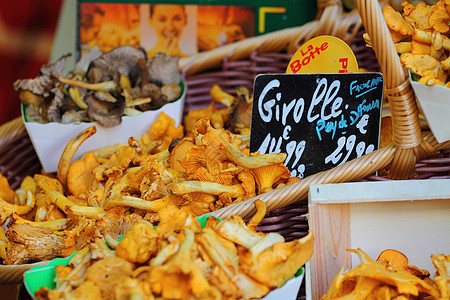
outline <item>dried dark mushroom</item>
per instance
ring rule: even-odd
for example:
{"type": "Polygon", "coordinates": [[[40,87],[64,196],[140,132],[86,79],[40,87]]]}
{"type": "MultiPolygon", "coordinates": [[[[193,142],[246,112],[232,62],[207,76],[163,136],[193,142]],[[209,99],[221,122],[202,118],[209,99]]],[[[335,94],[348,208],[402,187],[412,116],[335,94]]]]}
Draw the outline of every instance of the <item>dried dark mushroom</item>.
{"type": "Polygon", "coordinates": [[[180,97],[182,89],[178,84],[165,84],[161,87],[154,83],[150,82],[141,87],[136,87],[132,88],[129,92],[133,99],[145,98],[149,98],[152,100],[142,105],[139,105],[139,109],[143,111],[152,110],[158,109],[167,103],[173,102],[180,97]]]}
{"type": "Polygon", "coordinates": [[[72,73],[77,74],[81,74],[79,75],[83,76],[86,74],[91,63],[93,61],[99,58],[103,53],[100,51],[98,46],[95,46],[89,49],[86,45],[82,45],[83,51],[82,49],[83,54],[80,58],[80,59],[76,64],[74,69],[72,73]]]}
{"type": "Polygon", "coordinates": [[[139,60],[147,58],[145,52],[139,49],[137,49],[131,46],[120,46],[102,55],[90,63],[86,76],[90,83],[95,83],[112,80],[119,83],[120,78],[120,74],[124,74],[130,77],[131,81],[136,80],[140,73],[139,60]]]}
{"type": "Polygon", "coordinates": [[[40,75],[53,76],[62,75],[62,73],[68,58],[72,55],[70,54],[66,54],[61,57],[61,58],[54,62],[49,64],[43,65],[40,69],[40,75]]]}
{"type": "Polygon", "coordinates": [[[149,97],[153,99],[158,99],[161,95],[161,88],[157,85],[153,83],[147,83],[141,87],[137,86],[131,89],[130,92],[132,98],[144,98],[149,97]]]}
{"type": "Polygon", "coordinates": [[[49,103],[47,107],[47,115],[46,113],[49,122],[61,122],[61,108],[63,104],[64,100],[64,94],[61,89],[62,88],[55,87],[52,91],[54,96],[53,97],[49,103]]]}
{"type": "Polygon", "coordinates": [[[114,97],[111,93],[99,91],[98,91],[94,93],[94,94],[96,98],[97,99],[104,102],[110,102],[114,103],[118,101],[118,98],[114,97]]]}
{"type": "Polygon", "coordinates": [[[249,93],[248,89],[244,87],[238,87],[236,90],[237,96],[232,103],[230,108],[231,120],[231,130],[236,133],[239,133],[242,129],[246,128],[250,128],[252,116],[252,109],[253,103],[252,105],[253,100],[249,93]]]}
{"type": "MultiPolygon", "coordinates": [[[[28,91],[36,95],[44,97],[49,97],[50,93],[54,86],[56,76],[61,74],[63,69],[70,54],[66,54],[59,59],[53,63],[44,65],[40,69],[40,73],[36,78],[32,79],[15,80],[14,85],[15,90],[20,91],[28,91]]],[[[23,100],[21,101],[28,102],[23,100]]]]}
{"type": "Polygon", "coordinates": [[[164,84],[161,88],[161,93],[167,97],[167,102],[172,102],[179,98],[181,94],[181,88],[178,84],[172,83],[168,84],[164,84]]]}
{"type": "Polygon", "coordinates": [[[14,88],[20,92],[19,96],[22,101],[27,104],[30,108],[24,109],[27,114],[27,119],[41,123],[52,122],[60,122],[61,118],[61,112],[60,110],[64,101],[64,94],[56,80],[56,76],[61,75],[67,60],[70,54],[66,54],[53,63],[44,65],[40,69],[40,73],[35,79],[29,79],[17,80],[14,84],[14,88]]]}
{"type": "Polygon", "coordinates": [[[148,61],[149,80],[156,83],[160,85],[173,83],[178,85],[181,80],[181,76],[178,63],[180,58],[176,56],[168,56],[162,53],[157,53],[152,59],[148,61]]]}
{"type": "Polygon", "coordinates": [[[88,122],[90,121],[86,111],[82,110],[69,110],[71,111],[67,111],[62,115],[61,119],[61,123],[66,124],[76,123],[83,122],[88,122]]]}
{"type": "Polygon", "coordinates": [[[136,86],[140,86],[142,87],[149,82],[149,72],[147,68],[147,61],[144,59],[139,59],[138,63],[139,65],[140,70],[140,74],[138,79],[136,82],[136,86]]]}
{"type": "Polygon", "coordinates": [[[101,69],[97,67],[92,67],[94,68],[89,69],[88,76],[88,80],[93,83],[98,83],[103,81],[103,73],[101,69]]]}
{"type": "Polygon", "coordinates": [[[120,101],[110,102],[104,101],[103,102],[104,98],[100,99],[96,98],[99,96],[95,93],[90,93],[92,94],[87,95],[84,99],[88,106],[87,114],[89,118],[95,120],[100,124],[105,127],[113,127],[121,124],[123,112],[125,107],[124,102],[120,101]]]}
{"type": "MultiPolygon", "coordinates": [[[[48,97],[50,91],[53,87],[54,80],[52,80],[49,76],[41,75],[33,79],[27,79],[19,80],[15,81],[14,86],[15,91],[28,91],[36,95],[44,97],[48,97]]],[[[27,103],[32,103],[27,101],[27,98],[22,99],[22,95],[21,100],[27,103]]]]}
{"type": "Polygon", "coordinates": [[[141,89],[140,93],[140,97],[148,97],[152,99],[152,101],[144,105],[138,107],[144,111],[148,110],[157,109],[161,107],[166,102],[166,98],[162,95],[161,90],[161,88],[157,85],[153,83],[146,83],[141,89]]]}
{"type": "Polygon", "coordinates": [[[126,110],[127,115],[136,115],[143,111],[160,109],[166,103],[178,100],[183,90],[180,86],[181,76],[178,66],[179,57],[170,57],[161,53],[148,61],[144,51],[130,46],[122,46],[102,54],[95,47],[88,51],[83,52],[87,55],[82,57],[73,70],[66,77],[62,76],[64,65],[69,55],[65,55],[55,62],[42,67],[39,76],[33,79],[18,80],[14,85],[22,101],[27,104],[24,111],[28,122],[37,122],[41,123],[54,122],[64,123],[94,121],[106,127],[120,125],[122,116],[126,110]]]}

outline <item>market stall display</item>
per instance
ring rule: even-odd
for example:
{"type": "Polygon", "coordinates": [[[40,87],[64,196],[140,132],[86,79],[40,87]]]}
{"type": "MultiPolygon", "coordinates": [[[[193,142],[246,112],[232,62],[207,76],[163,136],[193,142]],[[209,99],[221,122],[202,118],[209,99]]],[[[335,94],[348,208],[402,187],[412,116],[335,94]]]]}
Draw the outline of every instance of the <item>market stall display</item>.
{"type": "MultiPolygon", "coordinates": [[[[438,151],[448,149],[448,142],[438,143],[434,139],[432,133],[425,130],[422,137],[418,111],[413,92],[409,89],[407,94],[410,98],[388,94],[389,102],[394,128],[394,144],[374,152],[370,155],[359,158],[328,171],[310,176],[291,186],[282,190],[270,192],[258,198],[268,201],[270,209],[285,207],[307,196],[307,191],[310,184],[317,183],[350,181],[359,180],[373,173],[371,167],[377,164],[376,170],[381,170],[388,166],[390,167],[388,179],[412,178],[418,175],[414,170],[417,159],[432,154],[441,157],[438,151]],[[412,142],[416,138],[424,144],[415,150],[408,148],[420,142],[412,142]]],[[[267,52],[279,51],[293,47],[291,41],[302,43],[315,34],[323,33],[331,27],[325,20],[330,19],[338,20],[332,27],[333,35],[341,37],[345,40],[350,39],[358,32],[359,17],[356,10],[343,15],[340,5],[329,5],[323,11],[320,20],[304,26],[322,24],[317,30],[301,32],[306,35],[299,34],[290,29],[284,30],[274,35],[269,35],[264,39],[252,39],[246,42],[242,41],[190,58],[180,60],[188,79],[193,81],[193,86],[190,90],[194,97],[203,92],[196,85],[209,84],[211,79],[220,78],[224,86],[229,85],[227,81],[240,75],[239,82],[246,82],[244,72],[252,73],[259,69],[266,73],[275,70],[280,56],[268,56],[263,59],[262,55],[267,52]],[[260,58],[261,68],[258,64],[260,58]]],[[[384,55],[380,56],[381,68],[387,76],[387,87],[391,88],[406,81],[399,80],[396,76],[405,79],[403,70],[396,58],[395,47],[392,55],[384,55]]],[[[250,203],[252,199],[217,212],[217,216],[227,217],[237,212],[252,214],[250,203]]],[[[392,44],[390,36],[388,32],[388,38],[377,44],[386,45],[392,44]]],[[[375,27],[382,23],[382,15],[378,22],[370,23],[375,27]]],[[[379,3],[375,1],[371,4],[380,11],[379,3]]],[[[369,7],[360,9],[366,14],[369,7]]],[[[197,103],[201,104],[201,98],[197,97],[197,103]]]]}

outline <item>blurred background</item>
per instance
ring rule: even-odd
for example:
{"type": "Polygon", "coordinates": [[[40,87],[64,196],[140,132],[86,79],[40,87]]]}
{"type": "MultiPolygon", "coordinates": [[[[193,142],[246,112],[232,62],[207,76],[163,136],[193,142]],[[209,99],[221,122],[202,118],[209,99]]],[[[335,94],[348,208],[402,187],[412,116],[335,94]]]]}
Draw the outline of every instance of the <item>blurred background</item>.
{"type": "Polygon", "coordinates": [[[44,1],[26,0],[17,0],[13,1],[0,1],[0,125],[20,116],[20,101],[18,97],[18,93],[13,89],[14,80],[26,78],[33,78],[38,75],[40,67],[49,61],[54,38],[60,12],[62,6],[63,0],[48,0],[44,1]]]}
{"type": "MultiPolygon", "coordinates": [[[[15,80],[23,78],[34,78],[39,72],[40,67],[49,61],[59,15],[62,6],[63,0],[48,0],[44,1],[26,0],[16,0],[14,1],[0,1],[0,125],[20,116],[20,101],[18,97],[18,93],[13,89],[13,84],[15,80]]],[[[17,299],[19,285],[0,285],[0,294],[2,299],[17,299]]]]}

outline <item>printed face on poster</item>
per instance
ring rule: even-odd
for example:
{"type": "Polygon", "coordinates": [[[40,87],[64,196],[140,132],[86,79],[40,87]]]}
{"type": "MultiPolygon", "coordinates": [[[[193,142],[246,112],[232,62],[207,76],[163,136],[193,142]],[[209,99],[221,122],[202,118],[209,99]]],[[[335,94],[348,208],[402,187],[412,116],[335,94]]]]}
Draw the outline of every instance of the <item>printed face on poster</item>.
{"type": "Polygon", "coordinates": [[[162,52],[171,55],[183,57],[189,56],[202,51],[206,51],[256,35],[254,27],[255,21],[255,11],[254,7],[240,6],[159,4],[106,3],[88,2],[82,2],[79,7],[80,11],[78,44],[81,54],[87,49],[98,46],[101,52],[105,52],[122,45],[128,45],[144,49],[151,58],[156,52],[162,52]]]}

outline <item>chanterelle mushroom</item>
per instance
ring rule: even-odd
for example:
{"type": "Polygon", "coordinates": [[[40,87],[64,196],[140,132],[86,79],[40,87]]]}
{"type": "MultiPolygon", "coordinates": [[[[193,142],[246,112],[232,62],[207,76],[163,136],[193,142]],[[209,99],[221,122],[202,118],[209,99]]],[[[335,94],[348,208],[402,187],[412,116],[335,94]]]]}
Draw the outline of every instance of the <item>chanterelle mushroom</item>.
{"type": "Polygon", "coordinates": [[[14,201],[14,191],[10,186],[8,181],[7,178],[0,173],[0,198],[1,198],[7,202],[9,203],[13,203],[14,201]]]}
{"type": "Polygon", "coordinates": [[[288,168],[284,164],[281,163],[268,166],[264,166],[257,168],[249,170],[253,175],[257,184],[260,193],[264,193],[269,191],[273,189],[274,184],[281,180],[286,180],[290,178],[291,174],[288,168]]]}
{"type": "Polygon", "coordinates": [[[347,299],[355,299],[356,294],[363,299],[370,294],[375,294],[376,288],[389,288],[391,294],[405,298],[420,298],[417,296],[433,299],[444,299],[439,297],[439,291],[434,287],[432,282],[426,281],[404,270],[395,271],[382,261],[376,261],[371,258],[364,252],[360,249],[349,249],[348,251],[358,254],[361,264],[352,268],[351,270],[344,270],[343,267],[333,280],[327,293],[322,298],[323,300],[334,299],[341,297],[347,299]],[[351,280],[353,284],[348,284],[351,280]]]}

